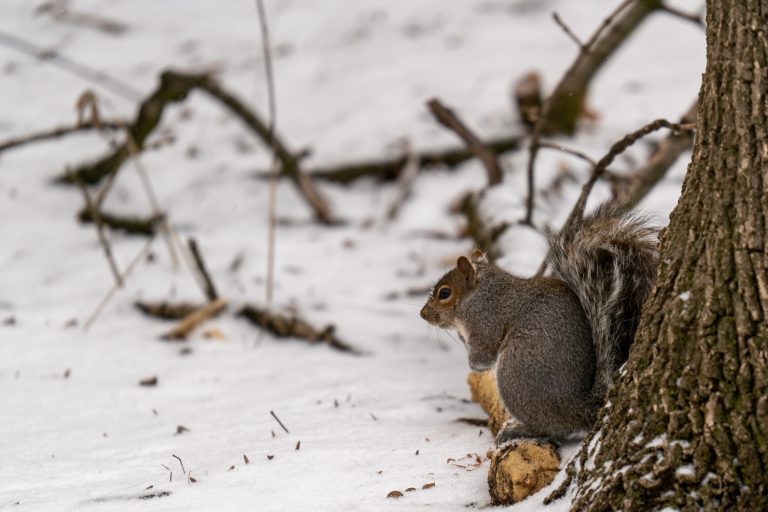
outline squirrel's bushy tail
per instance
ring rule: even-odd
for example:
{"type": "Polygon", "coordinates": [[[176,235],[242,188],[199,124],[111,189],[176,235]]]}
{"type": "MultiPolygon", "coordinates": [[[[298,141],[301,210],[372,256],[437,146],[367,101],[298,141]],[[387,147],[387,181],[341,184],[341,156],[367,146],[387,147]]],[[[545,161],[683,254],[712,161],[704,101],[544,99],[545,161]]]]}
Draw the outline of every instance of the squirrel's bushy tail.
{"type": "Polygon", "coordinates": [[[555,277],[561,279],[577,294],[590,324],[597,358],[594,391],[596,399],[602,401],[611,384],[615,371],[625,362],[638,325],[642,305],[654,285],[658,260],[657,230],[649,226],[645,218],[634,215],[621,215],[611,206],[603,205],[568,229],[550,237],[547,261],[555,277]]]}

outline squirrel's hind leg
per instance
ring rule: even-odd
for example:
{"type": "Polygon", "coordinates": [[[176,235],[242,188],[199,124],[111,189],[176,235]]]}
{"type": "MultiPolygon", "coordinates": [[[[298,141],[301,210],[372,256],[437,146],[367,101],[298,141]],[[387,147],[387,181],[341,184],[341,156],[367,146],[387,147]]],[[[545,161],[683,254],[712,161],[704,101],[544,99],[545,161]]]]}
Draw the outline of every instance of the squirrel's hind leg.
{"type": "Polygon", "coordinates": [[[532,430],[525,425],[513,419],[506,421],[497,434],[495,440],[495,446],[498,448],[509,442],[519,440],[525,440],[536,441],[545,444],[550,444],[558,449],[561,443],[557,440],[532,430]]]}

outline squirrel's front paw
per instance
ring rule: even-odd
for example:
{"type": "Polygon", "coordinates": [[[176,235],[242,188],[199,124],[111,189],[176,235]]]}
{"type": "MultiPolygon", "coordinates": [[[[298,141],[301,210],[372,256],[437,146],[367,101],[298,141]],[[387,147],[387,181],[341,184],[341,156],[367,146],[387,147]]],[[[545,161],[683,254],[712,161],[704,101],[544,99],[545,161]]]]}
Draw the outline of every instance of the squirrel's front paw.
{"type": "Polygon", "coordinates": [[[546,436],[533,432],[524,425],[520,423],[512,421],[507,421],[497,434],[495,440],[495,445],[497,449],[505,444],[513,441],[520,440],[536,441],[545,444],[550,444],[556,447],[560,447],[560,443],[546,436]]]}

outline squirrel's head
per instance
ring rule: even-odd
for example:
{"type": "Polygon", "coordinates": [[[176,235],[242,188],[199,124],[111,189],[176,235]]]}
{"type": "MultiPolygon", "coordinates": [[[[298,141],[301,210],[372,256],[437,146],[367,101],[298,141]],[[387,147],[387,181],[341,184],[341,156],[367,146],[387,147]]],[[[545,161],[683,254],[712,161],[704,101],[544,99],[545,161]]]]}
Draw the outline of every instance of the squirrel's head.
{"type": "Polygon", "coordinates": [[[461,302],[477,285],[477,273],[476,264],[486,264],[487,260],[481,251],[476,250],[470,256],[471,260],[463,256],[459,257],[455,268],[443,276],[434,287],[420,313],[421,317],[429,323],[444,329],[456,327],[455,321],[456,309],[461,302]]]}

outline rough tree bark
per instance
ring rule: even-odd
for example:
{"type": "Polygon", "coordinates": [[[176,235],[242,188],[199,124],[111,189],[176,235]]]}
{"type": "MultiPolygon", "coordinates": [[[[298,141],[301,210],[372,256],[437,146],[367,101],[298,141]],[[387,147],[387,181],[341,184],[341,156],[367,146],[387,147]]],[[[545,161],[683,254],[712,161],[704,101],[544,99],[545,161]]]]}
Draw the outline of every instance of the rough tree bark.
{"type": "Polygon", "coordinates": [[[680,200],[663,235],[657,288],[648,300],[630,357],[601,415],[599,430],[584,444],[577,470],[573,510],[658,510],[666,506],[684,510],[768,510],[768,238],[766,232],[768,212],[768,0],[707,0],[707,60],[698,109],[698,128],[693,155],[680,200]]]}

